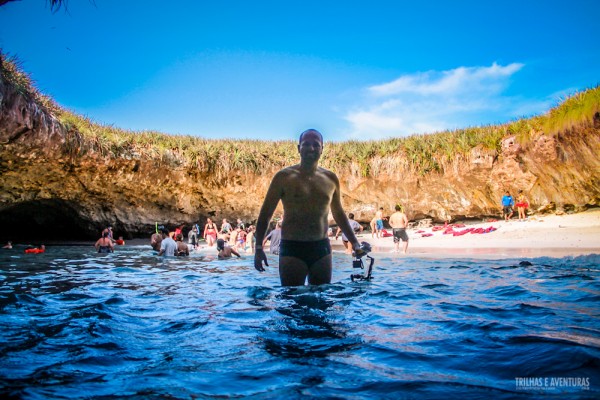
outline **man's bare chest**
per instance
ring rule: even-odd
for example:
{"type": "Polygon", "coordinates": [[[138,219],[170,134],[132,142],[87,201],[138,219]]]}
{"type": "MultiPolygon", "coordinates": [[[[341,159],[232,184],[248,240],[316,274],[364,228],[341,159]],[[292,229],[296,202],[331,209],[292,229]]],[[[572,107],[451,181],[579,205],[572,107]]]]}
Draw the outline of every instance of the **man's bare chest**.
{"type": "Polygon", "coordinates": [[[305,202],[306,207],[309,207],[314,204],[329,203],[333,195],[334,189],[334,185],[327,179],[316,177],[312,177],[311,179],[296,177],[290,180],[284,191],[283,197],[284,201],[297,202],[305,202]]]}

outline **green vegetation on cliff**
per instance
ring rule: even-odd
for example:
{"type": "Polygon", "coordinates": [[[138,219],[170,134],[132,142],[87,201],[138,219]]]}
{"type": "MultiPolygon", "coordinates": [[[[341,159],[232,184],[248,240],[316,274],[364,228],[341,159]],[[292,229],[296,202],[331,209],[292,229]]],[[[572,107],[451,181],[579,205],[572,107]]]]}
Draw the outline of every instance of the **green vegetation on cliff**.
{"type": "MultiPolygon", "coordinates": [[[[57,106],[53,100],[38,91],[26,73],[22,71],[15,59],[1,55],[0,70],[4,79],[16,87],[19,92],[53,114],[67,127],[69,134],[65,150],[74,157],[92,153],[107,157],[154,160],[176,167],[195,167],[200,173],[220,178],[236,173],[262,174],[297,162],[296,141],[275,141],[209,139],[180,135],[175,136],[153,131],[130,131],[98,123],[57,106]]],[[[423,175],[430,173],[443,173],[457,158],[468,158],[472,150],[478,146],[490,152],[498,154],[503,136],[515,135],[520,143],[525,144],[541,132],[551,135],[557,135],[562,131],[592,124],[594,116],[600,112],[600,85],[573,95],[543,115],[520,119],[506,124],[467,128],[428,134],[413,135],[408,137],[366,141],[351,141],[326,144],[323,157],[323,166],[338,171],[348,171],[354,175],[364,177],[396,174],[401,171],[410,171],[423,175]]]]}

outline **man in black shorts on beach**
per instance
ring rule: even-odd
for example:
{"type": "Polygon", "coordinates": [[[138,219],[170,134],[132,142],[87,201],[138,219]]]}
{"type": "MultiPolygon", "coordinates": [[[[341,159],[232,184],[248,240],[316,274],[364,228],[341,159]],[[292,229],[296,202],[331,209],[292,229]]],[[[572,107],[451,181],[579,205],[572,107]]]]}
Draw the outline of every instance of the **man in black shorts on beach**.
{"type": "Polygon", "coordinates": [[[406,215],[403,211],[401,205],[397,204],[395,207],[395,212],[390,217],[389,221],[390,225],[393,229],[393,234],[395,246],[395,251],[399,253],[399,244],[402,239],[403,245],[403,254],[407,254],[408,242],[409,238],[406,232],[406,228],[408,224],[408,220],[406,215]]]}
{"type": "Polygon", "coordinates": [[[276,173],[269,187],[258,218],[256,228],[256,241],[254,266],[259,271],[265,271],[263,263],[268,266],[266,255],[262,247],[268,224],[280,200],[283,204],[284,214],[282,225],[279,261],[280,280],[283,286],[304,286],[307,276],[309,285],[331,283],[332,273],[332,264],[331,247],[328,236],[328,214],[330,210],[335,220],[352,245],[352,249],[360,255],[363,251],[351,227],[342,207],[339,180],[334,173],[317,165],[323,150],[323,139],[321,134],[312,128],[300,134],[298,149],[301,159],[299,164],[285,168],[276,173]]]}

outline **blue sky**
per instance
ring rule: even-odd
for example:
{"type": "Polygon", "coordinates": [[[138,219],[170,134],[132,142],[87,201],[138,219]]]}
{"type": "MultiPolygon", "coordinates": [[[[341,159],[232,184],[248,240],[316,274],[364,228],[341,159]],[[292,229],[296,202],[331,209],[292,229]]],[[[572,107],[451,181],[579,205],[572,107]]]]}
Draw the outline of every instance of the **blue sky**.
{"type": "Polygon", "coordinates": [[[45,0],[23,0],[0,6],[0,47],[10,55],[17,56],[40,88],[60,104],[95,121],[133,130],[151,130],[210,138],[295,139],[302,130],[311,127],[321,130],[327,141],[376,139],[506,122],[517,118],[543,113],[567,95],[600,84],[600,0],[445,1],[237,1],[69,0],[65,9],[52,13],[45,0]]]}

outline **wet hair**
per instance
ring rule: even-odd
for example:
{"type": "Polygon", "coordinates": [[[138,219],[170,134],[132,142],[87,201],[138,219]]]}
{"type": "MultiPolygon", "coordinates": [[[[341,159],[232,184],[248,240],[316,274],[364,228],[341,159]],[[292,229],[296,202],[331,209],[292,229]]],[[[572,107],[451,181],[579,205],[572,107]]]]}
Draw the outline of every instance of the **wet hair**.
{"type": "Polygon", "coordinates": [[[108,231],[104,231],[102,235],[103,238],[107,238],[109,236],[109,232],[108,231]]]}
{"type": "Polygon", "coordinates": [[[301,144],[302,140],[304,135],[310,132],[317,133],[320,139],[322,145],[323,143],[323,137],[321,133],[315,129],[311,129],[313,128],[303,131],[300,135],[298,144],[301,144]]]}
{"type": "Polygon", "coordinates": [[[354,219],[354,214],[353,213],[349,213],[348,215],[349,219],[354,219]]]}
{"type": "Polygon", "coordinates": [[[219,251],[224,249],[225,241],[222,239],[218,239],[216,243],[217,245],[217,250],[219,250],[219,251]]]}

